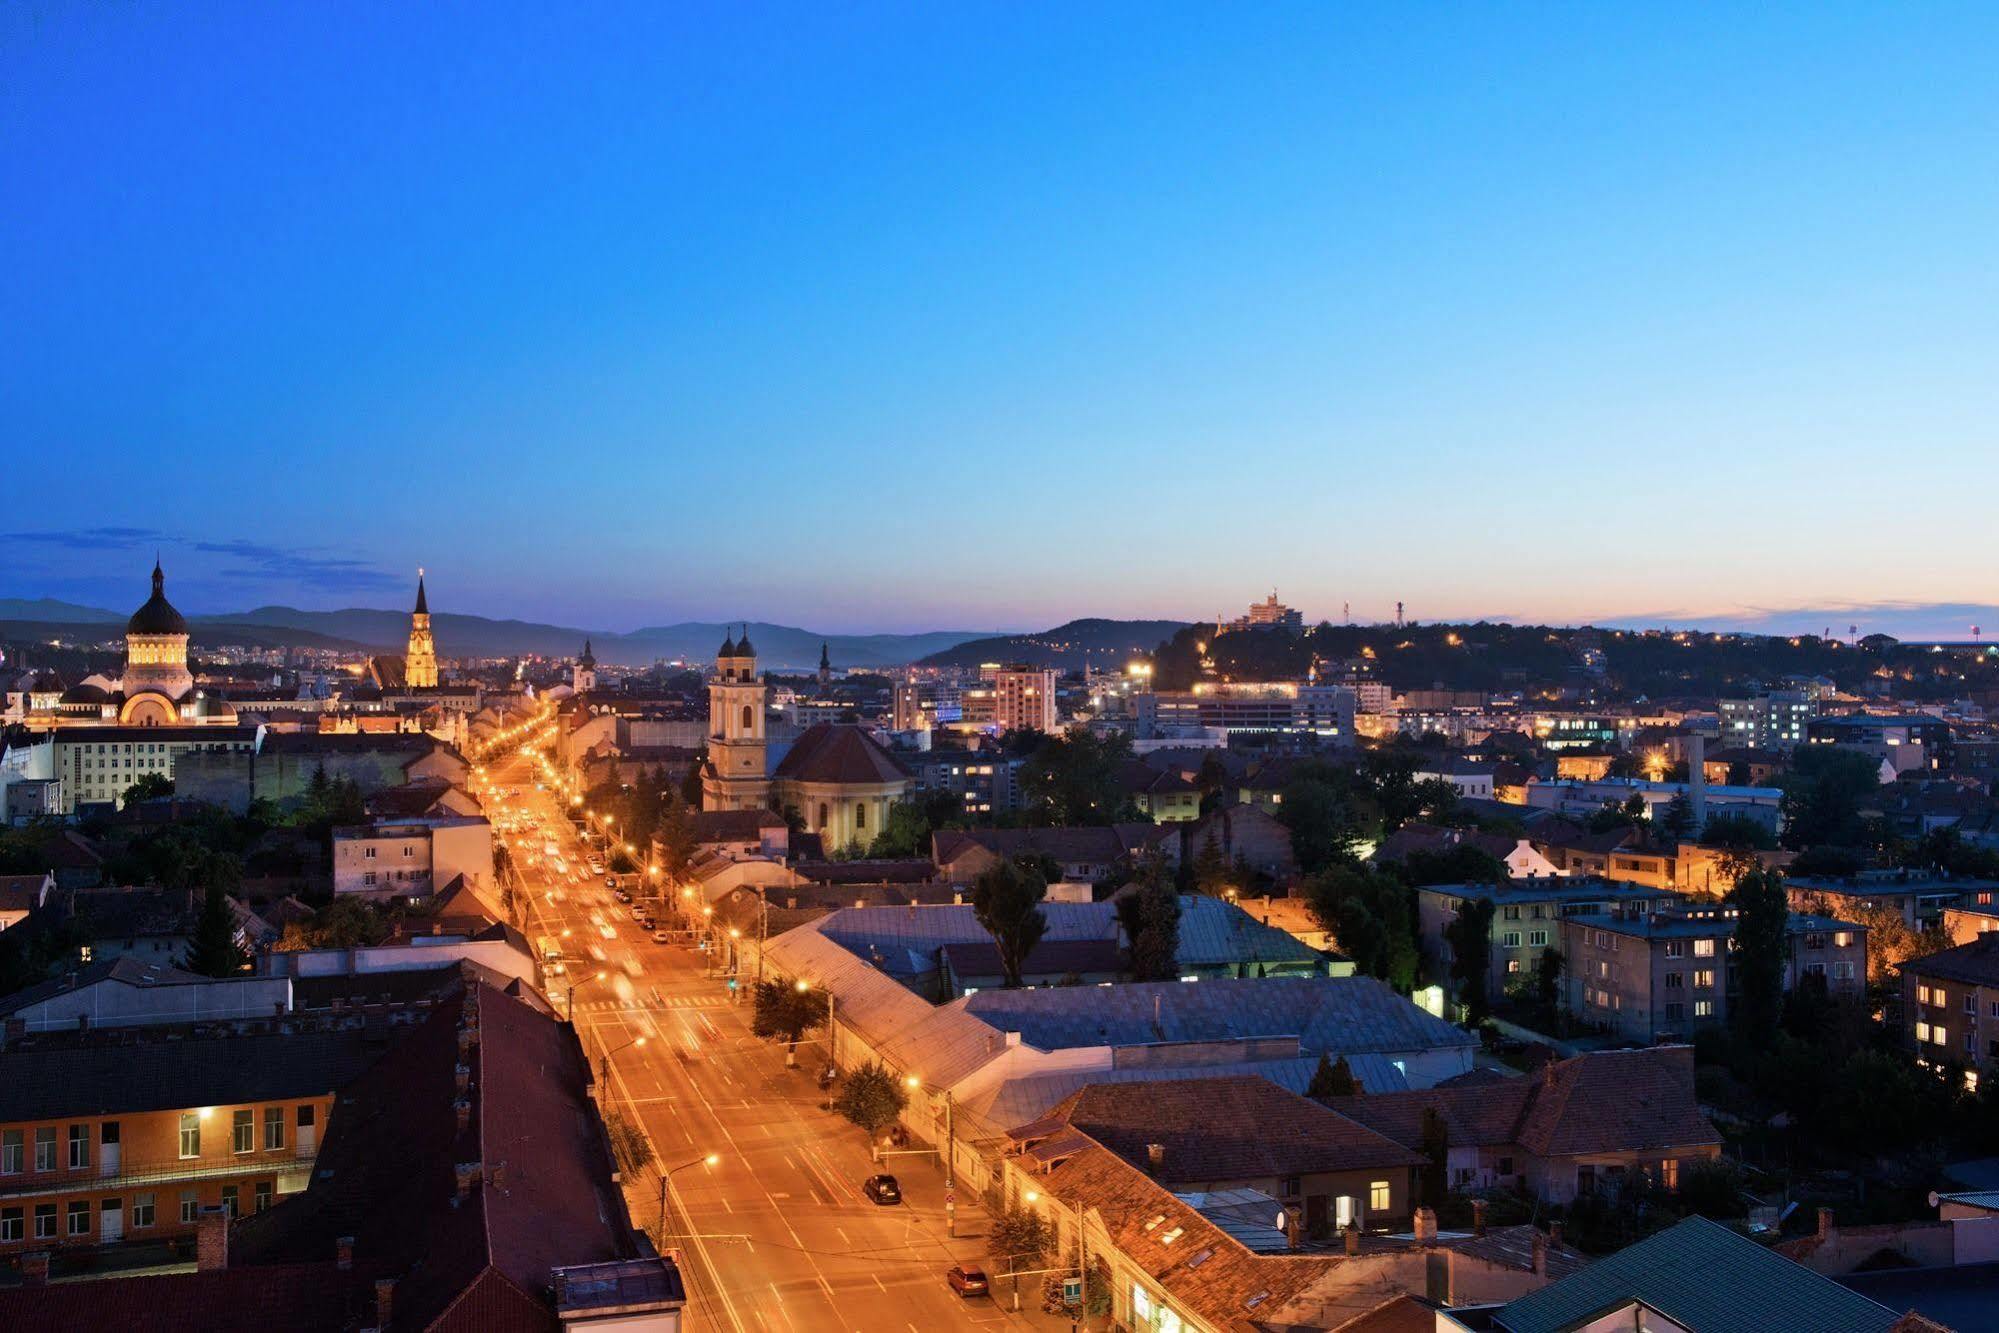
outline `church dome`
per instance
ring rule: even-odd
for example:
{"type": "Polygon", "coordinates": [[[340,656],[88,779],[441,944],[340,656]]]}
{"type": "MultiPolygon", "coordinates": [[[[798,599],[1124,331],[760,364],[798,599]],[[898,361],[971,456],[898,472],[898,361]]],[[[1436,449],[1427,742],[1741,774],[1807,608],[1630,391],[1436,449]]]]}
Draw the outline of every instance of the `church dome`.
{"type": "Polygon", "coordinates": [[[85,681],[68,689],[62,694],[60,702],[67,705],[89,705],[102,704],[110,698],[109,692],[95,684],[85,681]]]}
{"type": "Polygon", "coordinates": [[[732,629],[725,633],[725,641],[716,654],[719,659],[733,658],[737,655],[737,651],[732,629]]]}
{"type": "Polygon", "coordinates": [[[735,655],[740,658],[754,658],[756,654],[747,635],[747,626],[745,623],[743,637],[736,643],[735,655]]]}
{"type": "Polygon", "coordinates": [[[189,632],[186,620],[165,597],[163,589],[164,581],[163,571],[157,562],[152,577],[152,596],[129,619],[126,631],[127,635],[185,635],[189,632]]]}

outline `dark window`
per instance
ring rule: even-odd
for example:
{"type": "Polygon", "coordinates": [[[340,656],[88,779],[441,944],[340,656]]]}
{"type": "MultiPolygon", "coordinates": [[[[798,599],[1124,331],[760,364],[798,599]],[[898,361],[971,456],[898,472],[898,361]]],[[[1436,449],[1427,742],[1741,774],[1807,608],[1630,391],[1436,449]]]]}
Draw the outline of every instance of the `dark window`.
{"type": "Polygon", "coordinates": [[[88,1235],[91,1223],[91,1206],[89,1200],[72,1200],[67,1207],[67,1234],[71,1236],[88,1235]]]}
{"type": "Polygon", "coordinates": [[[36,1239],[51,1239],[57,1236],[57,1208],[54,1203],[35,1205],[33,1234],[36,1239]]]}
{"type": "Polygon", "coordinates": [[[0,1242],[23,1240],[23,1231],[24,1213],[21,1207],[0,1208],[0,1242]]]}
{"type": "Polygon", "coordinates": [[[297,1125],[300,1129],[313,1127],[315,1123],[316,1107],[312,1105],[298,1105],[296,1116],[297,1125]]]}
{"type": "Polygon", "coordinates": [[[90,1130],[88,1125],[74,1124],[68,1128],[68,1164],[70,1169],[79,1170],[89,1167],[90,1130]]]}
{"type": "Polygon", "coordinates": [[[254,1211],[260,1213],[266,1210],[271,1206],[273,1198],[273,1181],[258,1181],[253,1186],[254,1196],[254,1211]]]}
{"type": "Polygon", "coordinates": [[[240,1187],[234,1183],[222,1187],[221,1196],[221,1206],[228,1217],[233,1219],[239,1215],[239,1209],[240,1187]]]}
{"type": "Polygon", "coordinates": [[[114,1146],[120,1143],[120,1125],[118,1121],[112,1120],[101,1122],[99,1138],[100,1144],[106,1146],[114,1146]]]}

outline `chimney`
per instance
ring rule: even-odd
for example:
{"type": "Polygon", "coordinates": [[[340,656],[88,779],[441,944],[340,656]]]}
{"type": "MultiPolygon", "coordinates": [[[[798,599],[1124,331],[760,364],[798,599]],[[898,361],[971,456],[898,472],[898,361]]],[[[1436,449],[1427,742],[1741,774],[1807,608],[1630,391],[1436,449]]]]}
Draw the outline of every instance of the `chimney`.
{"type": "Polygon", "coordinates": [[[51,1255],[47,1250],[22,1255],[21,1264],[23,1284],[27,1286],[41,1286],[47,1284],[49,1275],[51,1255]]]}
{"type": "Polygon", "coordinates": [[[1287,1206],[1283,1209],[1284,1231],[1289,1249],[1295,1252],[1301,1248],[1301,1216],[1299,1208],[1287,1206]]]}
{"type": "Polygon", "coordinates": [[[81,1032],[87,1032],[90,1027],[90,1019],[88,1014],[79,1014],[77,1019],[78,1023],[78,1030],[81,1032]]]}
{"type": "Polygon", "coordinates": [[[454,1082],[456,1093],[462,1097],[469,1089],[470,1067],[462,1062],[454,1067],[454,1082]]]}
{"type": "Polygon", "coordinates": [[[431,928],[431,934],[434,936],[441,936],[442,932],[441,922],[433,921],[431,928]]]}
{"type": "Polygon", "coordinates": [[[481,1178],[481,1164],[477,1162],[457,1163],[454,1169],[455,1187],[455,1199],[459,1202],[465,1201],[474,1185],[481,1178]]]}
{"type": "Polygon", "coordinates": [[[455,1113],[457,1130],[462,1133],[469,1129],[470,1109],[469,1099],[460,1097],[453,1102],[453,1108],[455,1113]]]}
{"type": "Polygon", "coordinates": [[[1349,1256],[1356,1256],[1360,1253],[1361,1241],[1361,1234],[1357,1223],[1350,1222],[1344,1230],[1343,1235],[1345,1253],[1349,1256]]]}
{"type": "Polygon", "coordinates": [[[205,1206],[199,1210],[197,1225],[197,1271],[217,1271],[228,1268],[229,1226],[229,1215],[221,1206],[205,1206]]]}
{"type": "Polygon", "coordinates": [[[1437,1219],[1433,1208],[1425,1206],[1416,1209],[1413,1220],[1413,1233],[1415,1241],[1420,1244],[1434,1244],[1437,1238],[1437,1219]]]}
{"type": "Polygon", "coordinates": [[[397,1280],[393,1278],[377,1279],[374,1285],[376,1314],[376,1327],[385,1333],[391,1326],[393,1307],[393,1292],[397,1280]]]}
{"type": "Polygon", "coordinates": [[[1165,1148],[1163,1144],[1151,1143],[1146,1148],[1149,1174],[1157,1177],[1163,1166],[1165,1148]]]}
{"type": "Polygon", "coordinates": [[[1559,1248],[1563,1245],[1564,1231],[1564,1223],[1558,1219],[1550,1222],[1548,1230],[1549,1242],[1552,1247],[1559,1248]]]}
{"type": "Polygon", "coordinates": [[[351,1271],[353,1264],[355,1238],[351,1236],[344,1236],[336,1239],[336,1268],[340,1271],[351,1271]]]}
{"type": "Polygon", "coordinates": [[[1473,1199],[1471,1203],[1473,1219],[1473,1236],[1485,1236],[1487,1228],[1487,1202],[1482,1199],[1473,1199]]]}
{"type": "Polygon", "coordinates": [[[1547,1273],[1548,1240],[1544,1234],[1537,1230],[1532,1237],[1532,1270],[1535,1275],[1545,1277],[1547,1273]]]}
{"type": "Polygon", "coordinates": [[[1834,1213],[1830,1207],[1820,1207],[1817,1211],[1817,1238],[1821,1243],[1829,1241],[1835,1232],[1834,1213]]]}

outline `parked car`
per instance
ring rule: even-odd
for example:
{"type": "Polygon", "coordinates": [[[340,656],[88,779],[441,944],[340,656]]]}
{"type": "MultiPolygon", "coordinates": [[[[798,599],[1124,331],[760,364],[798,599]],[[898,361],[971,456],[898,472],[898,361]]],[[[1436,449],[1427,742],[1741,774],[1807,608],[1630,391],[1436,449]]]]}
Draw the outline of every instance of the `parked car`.
{"type": "Polygon", "coordinates": [[[663,929],[654,929],[650,938],[656,943],[664,944],[668,942],[668,933],[663,929]]]}
{"type": "Polygon", "coordinates": [[[893,1175],[880,1174],[869,1177],[863,1184],[863,1193],[878,1205],[893,1205],[901,1202],[899,1183],[893,1175]]]}
{"type": "Polygon", "coordinates": [[[990,1292],[987,1277],[980,1268],[955,1265],[947,1271],[947,1280],[951,1288],[962,1297],[985,1295],[990,1292]]]}

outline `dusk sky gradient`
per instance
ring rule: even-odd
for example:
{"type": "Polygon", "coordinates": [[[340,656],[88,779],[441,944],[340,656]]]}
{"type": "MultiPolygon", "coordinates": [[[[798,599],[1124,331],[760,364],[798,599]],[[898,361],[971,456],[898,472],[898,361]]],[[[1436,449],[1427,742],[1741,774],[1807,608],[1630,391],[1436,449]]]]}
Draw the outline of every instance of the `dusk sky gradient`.
{"type": "Polygon", "coordinates": [[[1277,589],[1312,618],[1353,615],[1641,621],[1739,618],[1754,609],[1993,601],[1999,337],[1999,7],[1514,5],[59,4],[0,7],[0,426],[10,501],[0,522],[0,594],[136,606],[157,543],[183,608],[399,606],[426,564],[435,608],[621,629],[688,619],[754,618],[834,631],[1042,627],[1076,615],[1200,617],[1277,589]]]}

